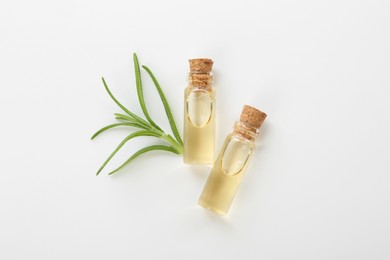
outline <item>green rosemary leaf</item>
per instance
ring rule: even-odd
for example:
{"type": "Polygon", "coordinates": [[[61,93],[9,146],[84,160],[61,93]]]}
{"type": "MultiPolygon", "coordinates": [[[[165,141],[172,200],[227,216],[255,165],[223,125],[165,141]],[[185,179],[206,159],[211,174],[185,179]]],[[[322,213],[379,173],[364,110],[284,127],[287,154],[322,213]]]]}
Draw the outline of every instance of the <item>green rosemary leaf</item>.
{"type": "Polygon", "coordinates": [[[131,123],[125,119],[121,117],[115,117],[115,119],[117,119],[119,121],[129,123],[133,125],[131,126],[133,126],[140,129],[147,130],[151,130],[151,128],[143,126],[143,125],[136,123],[131,123]]]}
{"type": "Polygon", "coordinates": [[[125,121],[133,123],[139,125],[140,128],[146,129],[150,129],[152,128],[151,125],[146,122],[145,124],[143,121],[138,121],[135,119],[119,113],[114,113],[114,115],[116,119],[125,121]]]}
{"type": "Polygon", "coordinates": [[[153,145],[141,149],[139,150],[135,153],[126,161],[120,166],[116,169],[110,172],[109,175],[111,175],[115,173],[121,169],[132,161],[139,156],[147,152],[158,150],[171,152],[177,154],[178,154],[177,150],[172,147],[163,145],[153,145]]]}
{"type": "Polygon", "coordinates": [[[161,131],[163,130],[151,119],[151,118],[146,107],[143,94],[143,90],[141,78],[140,69],[138,59],[136,53],[134,53],[133,56],[134,66],[136,82],[136,85],[138,97],[141,108],[146,118],[150,123],[152,126],[161,131]]]}
{"type": "Polygon", "coordinates": [[[129,117],[125,115],[118,113],[114,113],[115,118],[121,118],[123,120],[130,122],[138,122],[134,120],[134,118],[129,117]]]}
{"type": "Polygon", "coordinates": [[[146,123],[147,123],[146,121],[130,111],[117,100],[111,92],[107,85],[105,80],[103,76],[102,78],[102,81],[105,88],[107,92],[114,102],[124,111],[132,117],[137,120],[142,121],[146,123]]]}
{"type": "Polygon", "coordinates": [[[117,123],[109,125],[108,125],[102,128],[95,133],[91,138],[91,140],[92,140],[100,134],[105,131],[118,126],[127,126],[138,127],[138,125],[133,123],[117,123]]]}
{"type": "Polygon", "coordinates": [[[141,66],[146,70],[153,82],[158,92],[164,107],[170,126],[173,134],[178,142],[179,142],[182,146],[183,142],[179,133],[174,119],[168,102],[162,89],[159,83],[152,72],[147,66],[143,65],[141,66]]]}
{"type": "Polygon", "coordinates": [[[161,136],[152,131],[148,130],[142,130],[133,133],[127,136],[116,148],[110,155],[99,169],[96,174],[97,175],[100,173],[107,164],[119,150],[125,144],[130,140],[136,137],[143,136],[150,136],[159,137],[161,136]]]}

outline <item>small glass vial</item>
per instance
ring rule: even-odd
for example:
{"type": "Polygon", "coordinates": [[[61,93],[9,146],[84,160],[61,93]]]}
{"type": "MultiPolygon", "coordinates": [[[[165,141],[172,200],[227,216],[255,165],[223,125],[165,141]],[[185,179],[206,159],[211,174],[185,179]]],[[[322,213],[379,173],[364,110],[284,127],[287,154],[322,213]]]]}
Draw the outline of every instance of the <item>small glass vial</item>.
{"type": "Polygon", "coordinates": [[[212,85],[212,72],[213,60],[205,58],[203,59],[189,59],[190,66],[189,81],[188,87],[185,89],[184,106],[184,153],[183,155],[184,163],[191,164],[213,164],[215,159],[215,92],[212,85]]]}
{"type": "Polygon", "coordinates": [[[235,195],[254,152],[255,146],[255,141],[258,131],[267,115],[253,107],[245,105],[241,114],[240,120],[235,123],[233,132],[227,137],[204,188],[199,200],[199,205],[216,213],[222,215],[227,214],[235,195]]]}

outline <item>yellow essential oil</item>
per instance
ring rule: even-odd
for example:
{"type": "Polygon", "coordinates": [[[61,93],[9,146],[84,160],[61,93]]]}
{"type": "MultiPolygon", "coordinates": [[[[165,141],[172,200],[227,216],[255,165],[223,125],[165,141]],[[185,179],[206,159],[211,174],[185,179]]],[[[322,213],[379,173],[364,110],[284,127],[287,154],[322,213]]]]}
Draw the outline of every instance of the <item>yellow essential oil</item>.
{"type": "Polygon", "coordinates": [[[184,155],[183,153],[184,162],[188,164],[213,164],[215,157],[215,92],[212,83],[212,76],[211,72],[213,61],[209,59],[191,59],[190,63],[189,86],[185,89],[184,104],[184,155]]]}
{"type": "Polygon", "coordinates": [[[259,129],[262,123],[266,119],[266,114],[250,106],[244,106],[241,116],[239,121],[235,123],[233,134],[228,135],[220,152],[201,195],[199,201],[199,205],[216,213],[222,215],[227,214],[246,170],[252,158],[255,147],[255,140],[259,129]]]}

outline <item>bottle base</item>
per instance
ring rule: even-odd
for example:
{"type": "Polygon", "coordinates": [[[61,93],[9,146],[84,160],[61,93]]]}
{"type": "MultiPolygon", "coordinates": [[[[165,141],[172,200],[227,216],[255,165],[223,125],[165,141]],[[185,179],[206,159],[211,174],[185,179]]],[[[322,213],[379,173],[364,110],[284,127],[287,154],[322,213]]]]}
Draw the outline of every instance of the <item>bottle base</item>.
{"type": "Polygon", "coordinates": [[[224,216],[228,213],[212,206],[205,202],[201,200],[199,200],[198,203],[198,205],[211,212],[220,216],[224,216]]]}
{"type": "Polygon", "coordinates": [[[190,160],[185,160],[184,158],[183,163],[190,165],[213,165],[214,163],[214,161],[206,161],[190,160]]]}

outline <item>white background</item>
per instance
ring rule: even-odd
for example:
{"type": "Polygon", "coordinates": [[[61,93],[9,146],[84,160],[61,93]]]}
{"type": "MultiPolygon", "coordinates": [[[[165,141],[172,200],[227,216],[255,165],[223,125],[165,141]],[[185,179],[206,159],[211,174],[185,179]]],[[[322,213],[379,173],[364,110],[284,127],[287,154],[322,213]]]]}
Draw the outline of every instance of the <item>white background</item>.
{"type": "MultiPolygon", "coordinates": [[[[297,1],[157,1],[3,1],[0,6],[0,172],[0,259],[300,259],[390,259],[390,89],[390,2],[361,0],[297,1]],[[142,138],[130,142],[97,178],[94,173],[113,149],[129,133],[124,129],[115,129],[93,141],[88,140],[94,131],[114,121],[113,112],[121,112],[104,91],[99,77],[104,76],[115,95],[136,113],[142,113],[137,103],[131,54],[136,51],[142,64],[146,64],[154,71],[168,97],[180,129],[182,125],[182,102],[188,68],[187,58],[210,57],[215,61],[215,85],[217,92],[218,150],[245,103],[255,106],[269,114],[258,142],[258,149],[228,216],[222,218],[205,211],[196,203],[211,168],[183,166],[181,157],[172,154],[155,152],[141,157],[115,176],[106,176],[107,171],[118,165],[137,149],[156,141],[142,138]]],[[[144,72],[145,98],[153,118],[166,129],[170,128],[153,85],[144,72]]]]}

